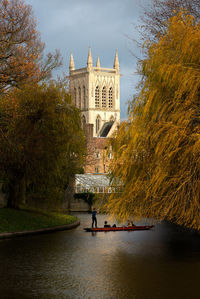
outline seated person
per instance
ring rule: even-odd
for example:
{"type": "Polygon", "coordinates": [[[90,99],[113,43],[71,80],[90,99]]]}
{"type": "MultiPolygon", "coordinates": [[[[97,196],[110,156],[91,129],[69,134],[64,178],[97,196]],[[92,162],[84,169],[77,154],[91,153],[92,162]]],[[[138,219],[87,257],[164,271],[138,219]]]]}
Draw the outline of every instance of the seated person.
{"type": "Polygon", "coordinates": [[[116,223],[115,225],[114,223],[112,227],[116,227],[116,223]]]}
{"type": "Polygon", "coordinates": [[[107,227],[111,227],[108,223],[107,225],[107,221],[104,222],[104,227],[106,228],[107,227]]]}
{"type": "Polygon", "coordinates": [[[128,220],[128,225],[126,226],[131,227],[136,225],[132,222],[132,221],[128,220]]]}

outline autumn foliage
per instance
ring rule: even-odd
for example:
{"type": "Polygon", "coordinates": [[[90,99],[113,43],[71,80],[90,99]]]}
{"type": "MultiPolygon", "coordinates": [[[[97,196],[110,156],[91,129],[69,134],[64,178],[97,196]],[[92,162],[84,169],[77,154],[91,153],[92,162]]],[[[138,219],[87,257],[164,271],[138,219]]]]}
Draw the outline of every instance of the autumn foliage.
{"type": "Polygon", "coordinates": [[[200,23],[192,16],[181,12],[177,15],[169,19],[166,33],[157,42],[145,44],[146,56],[139,68],[143,76],[140,93],[130,105],[129,118],[121,127],[116,138],[112,143],[114,154],[111,166],[111,175],[112,183],[116,184],[119,179],[124,188],[123,192],[118,194],[112,194],[106,209],[121,218],[126,218],[130,215],[154,218],[161,220],[166,219],[173,222],[200,230],[200,107],[200,23]]]}
{"type": "Polygon", "coordinates": [[[33,16],[31,6],[25,4],[24,0],[0,0],[0,182],[8,199],[8,207],[17,208],[26,201],[26,196],[34,195],[38,198],[55,199],[61,200],[70,176],[77,172],[82,165],[84,152],[84,141],[83,132],[80,126],[80,119],[79,110],[73,107],[70,96],[67,91],[65,81],[50,80],[52,70],[61,64],[61,59],[58,51],[43,58],[44,45],[41,41],[40,35],[36,28],[36,22],[33,16]]]}
{"type": "Polygon", "coordinates": [[[60,64],[60,60],[59,53],[52,54],[48,54],[47,59],[42,61],[43,56],[42,56],[44,45],[41,41],[39,32],[36,29],[36,22],[33,15],[31,6],[27,5],[23,0],[0,0],[0,94],[6,92],[11,87],[20,87],[23,83],[37,82],[49,75],[51,71],[55,66],[60,64]]]}
{"type": "Polygon", "coordinates": [[[7,192],[8,198],[8,206],[17,208],[21,203],[26,201],[26,195],[31,193],[43,198],[48,197],[62,199],[63,192],[68,182],[69,177],[78,171],[83,162],[84,146],[84,141],[83,132],[80,126],[80,117],[78,109],[73,107],[71,98],[64,88],[57,83],[51,82],[48,84],[24,86],[23,90],[15,90],[6,95],[1,98],[0,105],[0,174],[7,192]]]}

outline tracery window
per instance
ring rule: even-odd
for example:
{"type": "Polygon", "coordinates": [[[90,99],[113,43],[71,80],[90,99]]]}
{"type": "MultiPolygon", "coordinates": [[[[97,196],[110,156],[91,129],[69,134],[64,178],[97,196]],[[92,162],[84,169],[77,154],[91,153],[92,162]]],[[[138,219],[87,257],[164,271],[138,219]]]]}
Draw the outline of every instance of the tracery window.
{"type": "Polygon", "coordinates": [[[100,116],[97,116],[96,121],[96,134],[97,134],[100,128],[101,123],[101,119],[100,116]]]}
{"type": "Polygon", "coordinates": [[[79,86],[79,109],[81,109],[81,88],[79,86]]]}
{"type": "Polygon", "coordinates": [[[111,108],[113,107],[113,90],[111,86],[109,90],[108,103],[108,107],[111,108]]]}
{"type": "Polygon", "coordinates": [[[105,85],[102,90],[102,107],[105,108],[106,106],[106,90],[105,85]]]}
{"type": "Polygon", "coordinates": [[[85,110],[86,106],[86,90],[84,85],[83,87],[83,107],[85,110]]]}
{"type": "Polygon", "coordinates": [[[99,97],[100,99],[99,94],[99,88],[98,85],[95,89],[95,107],[98,108],[99,106],[99,97]]]}

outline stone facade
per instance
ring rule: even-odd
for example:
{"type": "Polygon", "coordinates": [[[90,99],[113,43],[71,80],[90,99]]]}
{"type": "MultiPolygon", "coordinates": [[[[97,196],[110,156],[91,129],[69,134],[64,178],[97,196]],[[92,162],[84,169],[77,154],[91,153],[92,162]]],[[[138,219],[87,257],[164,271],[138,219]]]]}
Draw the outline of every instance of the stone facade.
{"type": "Polygon", "coordinates": [[[77,69],[76,71],[72,53],[70,59],[69,71],[70,87],[70,92],[73,98],[74,105],[81,110],[82,127],[84,129],[87,140],[87,155],[84,169],[85,173],[91,173],[95,174],[108,172],[109,162],[112,156],[111,151],[107,151],[108,147],[108,140],[112,135],[115,130],[119,127],[120,123],[120,78],[118,54],[116,49],[114,61],[114,65],[112,69],[100,67],[100,58],[98,56],[96,66],[94,68],[91,52],[91,48],[89,50],[86,68],[77,69]]]}
{"type": "Polygon", "coordinates": [[[105,123],[111,122],[113,124],[113,128],[120,124],[120,82],[119,63],[117,51],[116,52],[114,61],[114,65],[113,69],[105,68],[101,68],[99,57],[97,58],[97,62],[96,67],[93,66],[93,62],[91,53],[91,49],[89,49],[87,64],[87,67],[76,70],[72,53],[70,59],[69,73],[70,85],[70,92],[73,97],[74,105],[81,110],[82,119],[82,123],[83,127],[87,124],[93,124],[93,131],[94,137],[100,137],[102,133],[102,129],[105,123]]]}

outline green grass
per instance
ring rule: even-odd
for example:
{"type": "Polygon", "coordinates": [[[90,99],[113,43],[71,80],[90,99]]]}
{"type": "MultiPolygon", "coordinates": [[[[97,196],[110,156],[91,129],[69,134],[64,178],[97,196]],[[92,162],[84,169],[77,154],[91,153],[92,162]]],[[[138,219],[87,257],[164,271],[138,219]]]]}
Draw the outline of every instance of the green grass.
{"type": "Polygon", "coordinates": [[[35,230],[43,228],[58,226],[68,224],[70,224],[76,221],[77,219],[76,217],[68,215],[55,213],[42,212],[38,210],[33,210],[27,211],[10,209],[6,208],[2,208],[1,210],[0,208],[0,233],[7,232],[13,232],[22,231],[35,230]]]}

